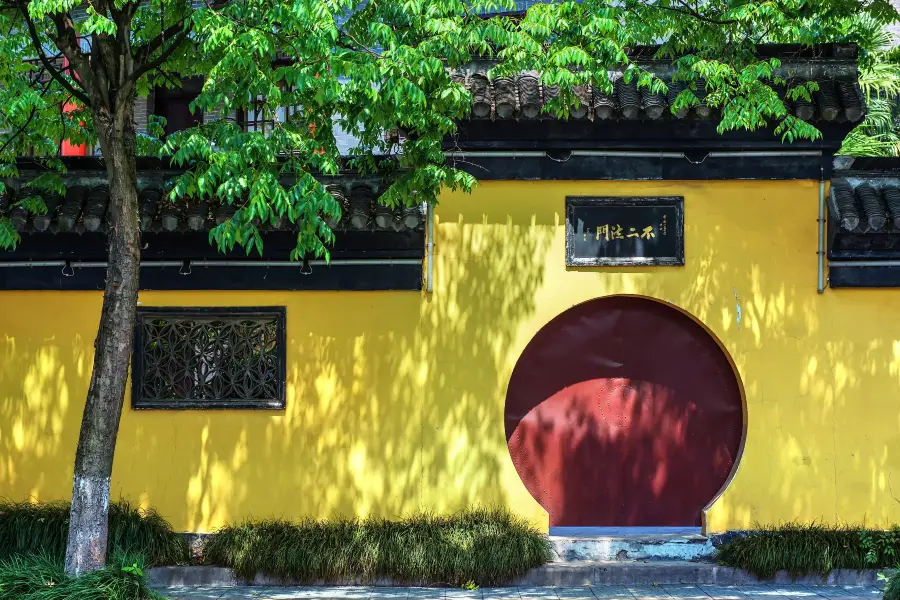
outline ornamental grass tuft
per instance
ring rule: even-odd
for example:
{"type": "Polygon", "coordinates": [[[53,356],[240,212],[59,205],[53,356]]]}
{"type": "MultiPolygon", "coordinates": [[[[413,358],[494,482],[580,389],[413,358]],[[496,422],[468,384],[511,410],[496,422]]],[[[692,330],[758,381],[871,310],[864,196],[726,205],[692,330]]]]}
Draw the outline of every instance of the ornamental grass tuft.
{"type": "Polygon", "coordinates": [[[398,582],[456,586],[501,584],[521,576],[527,571],[548,562],[552,556],[549,539],[525,521],[503,510],[469,510],[450,516],[421,515],[394,522],[381,519],[290,522],[274,520],[245,523],[226,527],[211,536],[204,546],[204,563],[233,568],[238,576],[249,580],[258,575],[301,583],[324,582],[368,582],[388,578],[398,582]]]}
{"type": "MultiPolygon", "coordinates": [[[[109,533],[108,554],[141,555],[148,566],[186,564],[190,561],[190,552],[186,539],[173,531],[169,523],[154,510],[140,509],[124,501],[111,503],[109,510],[109,533]]],[[[18,554],[44,555],[55,560],[64,559],[69,523],[69,504],[61,502],[45,503],[16,503],[0,501],[0,560],[18,554]]]]}
{"type": "Polygon", "coordinates": [[[0,600],[164,600],[162,596],[151,591],[146,582],[140,557],[115,556],[106,568],[74,578],[65,575],[61,559],[44,554],[36,555],[20,555],[0,560],[0,600]]]}
{"type": "Polygon", "coordinates": [[[761,578],[772,578],[777,571],[783,570],[795,576],[810,574],[826,574],[834,569],[861,570],[871,568],[895,567],[900,556],[900,533],[897,529],[887,530],[869,530],[847,526],[837,527],[814,524],[790,524],[762,529],[730,540],[719,549],[718,560],[721,564],[746,570],[761,578]]]}
{"type": "Polygon", "coordinates": [[[889,578],[884,590],[883,599],[886,600],[900,600],[900,573],[897,573],[889,578]]]}

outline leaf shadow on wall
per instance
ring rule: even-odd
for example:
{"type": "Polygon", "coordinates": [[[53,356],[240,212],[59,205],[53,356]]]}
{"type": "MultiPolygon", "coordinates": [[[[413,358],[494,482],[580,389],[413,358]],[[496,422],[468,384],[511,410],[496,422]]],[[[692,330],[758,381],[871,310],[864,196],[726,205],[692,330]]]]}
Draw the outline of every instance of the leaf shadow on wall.
{"type": "MultiPolygon", "coordinates": [[[[53,500],[70,497],[79,427],[93,360],[91,337],[85,338],[80,323],[58,307],[45,302],[42,307],[39,297],[37,305],[21,304],[18,312],[16,308],[4,310],[0,322],[0,482],[0,497],[15,501],[28,499],[53,500]],[[23,329],[33,333],[12,334],[23,329]],[[35,313],[40,318],[30,318],[35,313]]],[[[72,293],[100,314],[100,301],[86,294],[72,293]]],[[[50,295],[44,293],[43,300],[50,299],[50,295]]]]}
{"type": "MultiPolygon", "coordinates": [[[[746,441],[737,473],[709,513],[712,530],[748,528],[791,521],[862,524],[884,528],[900,521],[900,414],[894,408],[900,389],[900,322],[893,316],[898,296],[895,290],[827,290],[821,295],[816,293],[816,231],[814,194],[804,192],[809,219],[770,219],[789,201],[801,201],[785,182],[755,182],[753,210],[746,209],[744,192],[738,183],[723,184],[702,224],[690,217],[703,210],[687,191],[686,196],[686,266],[681,268],[578,271],[592,286],[592,295],[633,294],[662,299],[682,308],[712,329],[729,353],[741,375],[748,410],[746,441]],[[728,202],[742,203],[742,210],[728,209],[728,202]]],[[[651,453],[627,459],[653,463],[651,453]]]]}
{"type": "MultiPolygon", "coordinates": [[[[509,377],[508,348],[514,345],[521,323],[533,315],[536,291],[543,285],[543,261],[556,227],[556,220],[535,221],[532,213],[481,215],[443,210],[438,229],[437,289],[431,298],[415,292],[254,294],[242,296],[242,303],[287,305],[289,358],[287,408],[283,413],[235,411],[200,412],[146,411],[125,413],[113,485],[128,497],[147,489],[146,500],[166,515],[187,515],[174,520],[177,528],[203,531],[223,522],[255,517],[314,518],[373,515],[392,519],[423,510],[445,512],[473,506],[508,505],[508,490],[500,478],[511,470],[503,429],[503,398],[509,377]],[[147,468],[148,455],[157,463],[147,468]]],[[[153,304],[176,302],[177,295],[152,295],[153,304]]],[[[205,303],[214,304],[215,297],[198,295],[205,303]]]]}
{"type": "MultiPolygon", "coordinates": [[[[693,188],[678,182],[641,193],[671,195],[675,185],[686,197],[686,267],[675,269],[612,269],[562,272],[562,194],[548,201],[549,182],[502,183],[504,193],[517,199],[514,212],[490,203],[496,189],[485,184],[471,196],[439,207],[437,289],[430,299],[416,293],[143,293],[142,303],[161,306],[284,305],[288,311],[288,408],[284,411],[130,411],[126,405],[116,455],[112,492],[157,508],[180,530],[200,530],[241,518],[379,514],[389,518],[424,508],[441,511],[508,500],[515,475],[503,431],[503,398],[516,357],[537,327],[575,303],[610,294],[637,294],[660,298],[683,308],[715,330],[740,370],[748,402],[748,438],[738,473],[711,514],[713,519],[740,528],[790,519],[863,522],[880,526],[900,521],[900,413],[895,409],[900,382],[900,322],[896,318],[897,291],[828,290],[821,297],[815,293],[815,204],[808,203],[809,219],[778,218],[794,198],[787,183],[755,184],[754,210],[748,210],[740,183],[725,185],[701,208],[693,188]]],[[[101,302],[99,293],[2,293],[0,319],[0,497],[50,500],[70,497],[74,455],[93,354],[92,346],[101,302]]],[[[574,194],[623,194],[620,182],[565,185],[574,194]]]]}

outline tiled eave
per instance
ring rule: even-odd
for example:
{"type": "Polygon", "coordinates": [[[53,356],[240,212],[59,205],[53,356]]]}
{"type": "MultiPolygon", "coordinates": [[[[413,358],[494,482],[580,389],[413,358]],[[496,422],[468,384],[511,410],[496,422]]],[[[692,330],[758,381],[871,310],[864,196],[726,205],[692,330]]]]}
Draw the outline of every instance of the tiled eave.
{"type": "MultiPolygon", "coordinates": [[[[16,198],[28,192],[21,187],[34,173],[21,168],[22,179],[8,182],[7,193],[0,195],[0,215],[9,217],[17,231],[43,233],[81,233],[106,231],[109,194],[105,170],[83,168],[70,170],[65,179],[66,195],[41,194],[48,211],[42,215],[34,215],[15,205],[16,198]]],[[[231,218],[235,211],[234,205],[216,201],[170,201],[164,190],[166,181],[177,172],[161,168],[143,168],[138,174],[140,222],[143,232],[206,232],[231,218]]],[[[380,180],[347,175],[323,180],[328,190],[342,207],[342,219],[328,223],[334,230],[365,231],[399,231],[420,230],[424,227],[425,214],[422,206],[388,208],[377,201],[384,189],[380,180]]],[[[275,223],[260,223],[264,231],[292,231],[297,227],[285,218],[275,223]]]]}
{"type": "Polygon", "coordinates": [[[829,202],[829,212],[843,231],[858,233],[875,233],[900,232],[900,177],[851,177],[832,180],[829,202]]]}
{"type": "Polygon", "coordinates": [[[827,198],[827,240],[828,278],[830,287],[900,287],[900,158],[858,158],[841,160],[832,178],[830,192],[827,198]]]}
{"type": "MultiPolygon", "coordinates": [[[[649,60],[639,65],[665,81],[668,87],[668,94],[654,94],[647,88],[638,88],[636,78],[626,84],[622,70],[608,73],[614,86],[610,93],[590,85],[576,86],[573,91],[580,101],[579,106],[570,108],[568,119],[592,121],[682,120],[717,121],[720,117],[718,111],[705,103],[705,83],[700,81],[695,92],[701,102],[696,106],[673,113],[670,108],[676,98],[685,88],[685,83],[673,82],[673,63],[649,60]]],[[[539,72],[523,72],[511,77],[490,77],[489,72],[494,63],[483,61],[472,63],[451,73],[452,78],[466,88],[472,96],[471,121],[516,121],[557,120],[554,115],[543,110],[549,101],[558,96],[559,88],[542,85],[539,72]]],[[[819,85],[819,91],[812,94],[811,102],[803,100],[787,101],[788,110],[800,119],[811,122],[841,122],[857,123],[865,117],[865,101],[857,82],[858,75],[855,59],[811,59],[783,62],[777,74],[795,85],[812,81],[819,85]]]]}

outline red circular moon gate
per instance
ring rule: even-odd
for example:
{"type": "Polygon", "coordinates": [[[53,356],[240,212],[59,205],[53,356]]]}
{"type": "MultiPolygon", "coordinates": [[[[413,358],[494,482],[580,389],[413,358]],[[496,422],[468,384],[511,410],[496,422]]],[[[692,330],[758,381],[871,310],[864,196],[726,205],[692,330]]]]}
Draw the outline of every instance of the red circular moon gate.
{"type": "Polygon", "coordinates": [[[506,439],[515,467],[530,493],[550,513],[550,526],[700,526],[702,510],[726,483],[738,457],[745,427],[741,388],[731,362],[714,338],[689,316],[670,305],[643,297],[611,296],[585,302],[562,313],[541,329],[528,345],[514,368],[507,394],[505,412],[506,439]]]}

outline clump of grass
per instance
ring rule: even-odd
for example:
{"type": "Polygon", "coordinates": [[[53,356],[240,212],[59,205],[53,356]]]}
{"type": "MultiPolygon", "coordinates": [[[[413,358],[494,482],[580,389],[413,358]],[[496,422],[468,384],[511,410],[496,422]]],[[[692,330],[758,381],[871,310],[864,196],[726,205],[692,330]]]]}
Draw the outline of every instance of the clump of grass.
{"type": "Polygon", "coordinates": [[[305,583],[320,582],[372,581],[387,578],[400,582],[454,585],[497,585],[521,576],[528,570],[548,562],[552,556],[548,538],[524,521],[506,511],[498,510],[469,510],[450,516],[421,515],[395,522],[377,519],[355,520],[289,522],[275,520],[245,523],[224,528],[211,536],[204,546],[204,561],[208,564],[233,568],[238,576],[249,580],[258,574],[285,580],[305,583]]]}
{"type": "Polygon", "coordinates": [[[890,577],[884,590],[883,599],[886,600],[900,600],[900,572],[890,577]]]}
{"type": "MultiPolygon", "coordinates": [[[[55,560],[64,559],[69,523],[69,504],[60,502],[46,503],[17,503],[0,501],[0,560],[16,554],[42,554],[55,560]]],[[[190,551],[185,539],[173,531],[169,523],[155,511],[139,509],[124,501],[110,504],[109,513],[109,532],[108,551],[110,555],[117,554],[142,555],[149,566],[159,565],[184,564],[190,562],[190,551]]]]}
{"type": "Polygon", "coordinates": [[[900,542],[894,530],[884,531],[859,529],[850,526],[828,527],[818,524],[790,524],[762,529],[730,540],[719,549],[718,559],[721,564],[746,570],[762,578],[770,578],[781,569],[795,576],[809,574],[826,574],[834,569],[847,569],[860,570],[868,568],[892,567],[900,556],[900,542]]]}
{"type": "Polygon", "coordinates": [[[149,589],[144,576],[140,557],[121,557],[113,559],[106,568],[74,578],[67,576],[63,569],[62,562],[45,554],[33,555],[20,554],[0,561],[0,600],[165,600],[149,589]]]}

